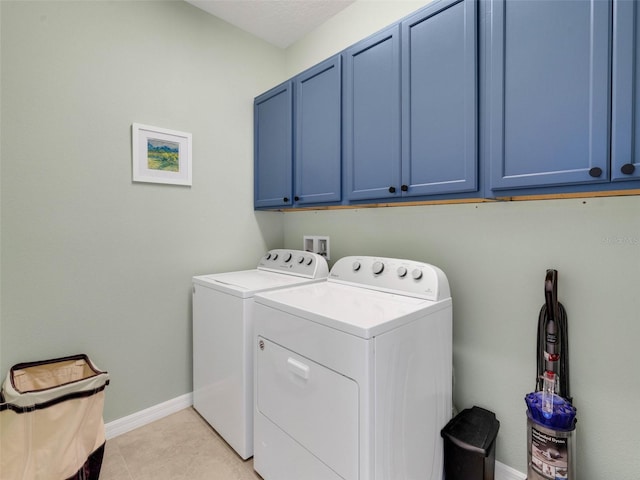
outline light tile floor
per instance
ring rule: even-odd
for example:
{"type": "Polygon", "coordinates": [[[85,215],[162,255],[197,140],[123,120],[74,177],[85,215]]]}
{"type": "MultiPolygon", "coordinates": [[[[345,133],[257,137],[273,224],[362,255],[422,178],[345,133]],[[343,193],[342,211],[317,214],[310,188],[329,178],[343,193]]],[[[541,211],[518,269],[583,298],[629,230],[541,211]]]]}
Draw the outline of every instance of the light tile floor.
{"type": "Polygon", "coordinates": [[[99,480],[253,480],[262,478],[253,471],[253,460],[243,461],[236,453],[192,408],[188,408],[147,425],[107,441],[99,480]]]}

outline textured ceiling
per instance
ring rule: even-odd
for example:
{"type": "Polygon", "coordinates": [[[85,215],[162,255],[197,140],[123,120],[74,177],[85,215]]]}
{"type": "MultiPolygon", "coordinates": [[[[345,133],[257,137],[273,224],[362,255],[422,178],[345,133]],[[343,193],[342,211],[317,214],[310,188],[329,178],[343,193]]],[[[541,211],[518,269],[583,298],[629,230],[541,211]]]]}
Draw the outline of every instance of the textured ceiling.
{"type": "Polygon", "coordinates": [[[184,0],[189,3],[234,25],[280,48],[285,48],[298,40],[334,15],[356,1],[354,0],[184,0]]]}

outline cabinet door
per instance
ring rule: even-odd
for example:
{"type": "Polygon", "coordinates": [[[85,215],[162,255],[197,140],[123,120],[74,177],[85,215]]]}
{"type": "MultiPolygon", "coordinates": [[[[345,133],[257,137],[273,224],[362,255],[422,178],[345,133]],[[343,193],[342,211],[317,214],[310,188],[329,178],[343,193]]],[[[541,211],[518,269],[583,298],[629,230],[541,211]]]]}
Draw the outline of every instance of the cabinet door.
{"type": "Polygon", "coordinates": [[[292,84],[288,82],[275,88],[256,98],[254,102],[254,204],[255,208],[266,207],[288,206],[292,204],[292,84]]]}
{"type": "Polygon", "coordinates": [[[439,4],[407,19],[402,24],[402,99],[403,113],[402,138],[402,190],[409,196],[473,191],[477,190],[477,170],[478,166],[477,141],[477,2],[472,0],[455,0],[439,4]]]}
{"type": "Polygon", "coordinates": [[[349,200],[371,199],[400,196],[400,171],[401,167],[400,150],[400,58],[399,24],[376,34],[348,49],[345,54],[344,115],[344,142],[346,195],[349,200]]]}
{"type": "Polygon", "coordinates": [[[491,189],[609,181],[609,114],[610,108],[609,59],[611,3],[605,0],[573,1],[539,0],[492,0],[489,5],[492,11],[489,40],[487,77],[490,114],[488,133],[491,189]]]}
{"type": "Polygon", "coordinates": [[[294,83],[295,97],[295,157],[294,166],[295,184],[294,188],[296,204],[339,202],[341,197],[341,57],[337,56],[314,67],[296,78],[294,83]]]}
{"type": "Polygon", "coordinates": [[[640,29],[640,9],[636,0],[616,0],[614,4],[614,12],[613,79],[612,148],[612,168],[611,177],[613,181],[636,179],[640,178],[640,29]]]}

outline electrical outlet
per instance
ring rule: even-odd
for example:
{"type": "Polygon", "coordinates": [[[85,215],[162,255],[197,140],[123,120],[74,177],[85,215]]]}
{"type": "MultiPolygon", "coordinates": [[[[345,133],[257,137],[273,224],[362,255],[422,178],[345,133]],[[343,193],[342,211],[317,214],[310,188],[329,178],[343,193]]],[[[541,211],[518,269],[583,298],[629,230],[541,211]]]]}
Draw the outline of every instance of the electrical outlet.
{"type": "Polygon", "coordinates": [[[330,240],[328,236],[306,236],[306,234],[303,238],[303,250],[311,252],[316,253],[323,256],[328,260],[330,260],[330,240]]]}

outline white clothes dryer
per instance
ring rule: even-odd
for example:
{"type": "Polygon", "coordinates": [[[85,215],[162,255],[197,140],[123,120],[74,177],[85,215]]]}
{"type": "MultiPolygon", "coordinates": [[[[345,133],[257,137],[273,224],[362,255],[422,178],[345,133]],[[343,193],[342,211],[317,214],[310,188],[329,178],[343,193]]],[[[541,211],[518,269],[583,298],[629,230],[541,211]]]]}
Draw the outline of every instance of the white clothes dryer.
{"type": "Polygon", "coordinates": [[[261,293],[255,296],[255,382],[254,469],[266,480],[443,480],[443,445],[440,432],[452,416],[452,301],[447,277],[438,267],[416,261],[362,256],[342,258],[335,263],[326,282],[261,293]]]}
{"type": "Polygon", "coordinates": [[[193,403],[196,410],[229,444],[245,460],[253,455],[253,359],[252,324],[253,298],[256,293],[275,289],[325,280],[328,274],[328,268],[325,258],[317,254],[295,250],[277,249],[270,251],[260,259],[256,269],[199,276],[193,277],[193,403]]]}

